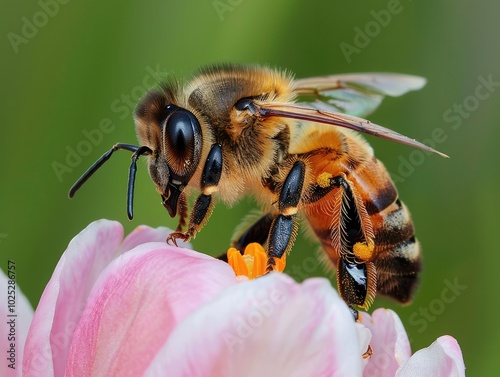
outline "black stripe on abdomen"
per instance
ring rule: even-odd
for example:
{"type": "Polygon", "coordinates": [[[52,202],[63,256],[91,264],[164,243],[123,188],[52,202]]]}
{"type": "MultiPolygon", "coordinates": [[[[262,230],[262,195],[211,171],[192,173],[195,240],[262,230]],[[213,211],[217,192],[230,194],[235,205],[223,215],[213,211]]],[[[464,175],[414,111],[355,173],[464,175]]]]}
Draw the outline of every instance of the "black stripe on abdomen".
{"type": "Polygon", "coordinates": [[[398,198],[394,203],[389,213],[381,213],[380,216],[373,216],[373,222],[375,237],[375,244],[385,249],[390,246],[397,245],[409,239],[414,235],[414,226],[407,209],[398,198]]]}
{"type": "Polygon", "coordinates": [[[377,189],[375,195],[371,195],[364,203],[369,216],[379,213],[385,209],[398,200],[398,193],[391,181],[386,181],[386,186],[377,189]]]}

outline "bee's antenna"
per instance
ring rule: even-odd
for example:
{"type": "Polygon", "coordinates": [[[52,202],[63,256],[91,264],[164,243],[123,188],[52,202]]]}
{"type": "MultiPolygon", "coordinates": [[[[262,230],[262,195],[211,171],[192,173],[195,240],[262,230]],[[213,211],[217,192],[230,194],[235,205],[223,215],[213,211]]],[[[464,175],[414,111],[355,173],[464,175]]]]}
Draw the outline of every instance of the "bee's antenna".
{"type": "Polygon", "coordinates": [[[132,156],[132,161],[129,172],[127,206],[127,214],[130,220],[133,218],[133,196],[136,172],[137,169],[136,162],[141,155],[151,154],[152,150],[146,146],[137,146],[128,144],[116,143],[110,150],[105,153],[83,174],[71,188],[69,192],[69,197],[72,198],[79,189],[111,156],[113,152],[120,149],[129,151],[134,153],[132,156]]]}
{"type": "Polygon", "coordinates": [[[145,146],[135,147],[133,148],[137,148],[132,156],[132,160],[129,171],[128,183],[127,202],[127,214],[129,219],[132,220],[133,218],[133,201],[135,181],[136,172],[137,168],[136,163],[141,155],[147,155],[152,153],[152,151],[149,147],[145,146]]]}

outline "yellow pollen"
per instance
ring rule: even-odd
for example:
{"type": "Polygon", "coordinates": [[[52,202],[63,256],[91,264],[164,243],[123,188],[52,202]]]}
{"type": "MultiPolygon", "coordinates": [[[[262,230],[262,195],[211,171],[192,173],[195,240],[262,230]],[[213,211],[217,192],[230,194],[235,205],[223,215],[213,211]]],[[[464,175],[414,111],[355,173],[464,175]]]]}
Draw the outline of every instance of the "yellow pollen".
{"type": "Polygon", "coordinates": [[[370,260],[372,258],[374,249],[374,243],[371,241],[369,241],[367,246],[367,244],[363,242],[359,242],[354,245],[353,250],[355,256],[364,261],[370,260]]]}
{"type": "Polygon", "coordinates": [[[319,174],[316,180],[317,184],[322,188],[325,188],[330,186],[331,182],[332,174],[331,174],[327,172],[322,172],[324,173],[319,174]]]}
{"type": "MultiPolygon", "coordinates": [[[[257,243],[252,243],[246,246],[243,256],[235,247],[228,249],[227,254],[228,262],[235,272],[236,276],[246,276],[251,279],[264,275],[266,272],[267,261],[268,257],[263,247],[257,243]]],[[[284,270],[286,263],[286,255],[281,258],[275,258],[275,266],[274,270],[281,272],[284,270]]]]}

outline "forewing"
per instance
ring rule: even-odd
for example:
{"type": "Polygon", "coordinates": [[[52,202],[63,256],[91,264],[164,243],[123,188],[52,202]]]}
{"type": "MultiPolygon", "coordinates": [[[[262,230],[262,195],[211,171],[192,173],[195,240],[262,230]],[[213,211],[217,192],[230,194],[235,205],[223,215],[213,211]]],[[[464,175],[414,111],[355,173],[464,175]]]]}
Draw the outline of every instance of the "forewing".
{"type": "Polygon", "coordinates": [[[255,109],[261,117],[265,118],[274,117],[281,117],[328,124],[349,129],[405,144],[435,153],[447,158],[448,156],[426,145],[408,137],[364,119],[358,117],[345,114],[335,113],[325,111],[292,104],[273,104],[259,105],[255,104],[255,109]]]}

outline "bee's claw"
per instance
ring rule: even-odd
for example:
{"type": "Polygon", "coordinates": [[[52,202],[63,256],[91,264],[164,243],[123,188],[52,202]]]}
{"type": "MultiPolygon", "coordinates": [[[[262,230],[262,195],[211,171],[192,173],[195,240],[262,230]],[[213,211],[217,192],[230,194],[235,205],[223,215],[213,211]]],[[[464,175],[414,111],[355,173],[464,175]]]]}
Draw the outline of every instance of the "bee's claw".
{"type": "Polygon", "coordinates": [[[172,244],[176,246],[177,247],[179,247],[177,243],[177,239],[181,239],[183,242],[187,242],[190,240],[191,236],[189,233],[177,232],[173,232],[167,237],[166,242],[167,244],[172,245],[172,244]]]}

